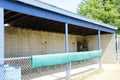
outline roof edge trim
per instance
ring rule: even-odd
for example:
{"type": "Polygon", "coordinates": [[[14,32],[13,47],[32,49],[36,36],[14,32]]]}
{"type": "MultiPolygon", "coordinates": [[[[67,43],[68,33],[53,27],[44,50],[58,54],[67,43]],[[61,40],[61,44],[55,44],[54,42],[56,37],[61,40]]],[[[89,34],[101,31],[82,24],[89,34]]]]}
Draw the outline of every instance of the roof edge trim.
{"type": "Polygon", "coordinates": [[[48,10],[56,13],[64,15],[70,17],[74,18],[85,21],[98,25],[108,28],[110,28],[116,30],[118,29],[118,27],[109,25],[109,24],[104,23],[95,21],[95,20],[81,16],[79,15],[66,10],[62,9],[59,8],[46,3],[36,0],[17,0],[17,1],[27,4],[40,8],[48,10]]]}

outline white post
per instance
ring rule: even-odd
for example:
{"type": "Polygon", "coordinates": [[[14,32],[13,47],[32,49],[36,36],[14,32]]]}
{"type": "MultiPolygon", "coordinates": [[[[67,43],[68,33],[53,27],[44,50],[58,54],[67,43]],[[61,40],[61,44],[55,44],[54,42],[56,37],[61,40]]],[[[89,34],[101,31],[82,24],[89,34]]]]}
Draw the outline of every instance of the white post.
{"type": "Polygon", "coordinates": [[[116,49],[116,62],[119,63],[119,48],[118,50],[119,42],[119,35],[116,34],[115,37],[116,49]]]}
{"type": "Polygon", "coordinates": [[[4,64],[4,9],[0,7],[0,80],[4,80],[4,66],[3,68],[4,64]]]}

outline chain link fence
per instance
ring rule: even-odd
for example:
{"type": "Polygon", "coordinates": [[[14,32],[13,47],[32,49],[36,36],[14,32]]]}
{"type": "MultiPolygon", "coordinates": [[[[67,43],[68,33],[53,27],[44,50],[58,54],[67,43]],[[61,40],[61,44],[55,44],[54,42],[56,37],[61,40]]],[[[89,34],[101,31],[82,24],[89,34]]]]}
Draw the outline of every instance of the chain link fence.
{"type": "MultiPolygon", "coordinates": [[[[49,74],[52,72],[56,73],[55,72],[57,71],[60,72],[61,71],[65,71],[66,69],[66,64],[64,64],[49,66],[41,67],[32,69],[30,65],[30,57],[13,57],[11,58],[5,58],[4,60],[5,64],[9,65],[10,66],[17,66],[21,68],[21,80],[29,80],[36,77],[33,75],[38,75],[39,77],[44,75],[49,74]]],[[[87,65],[93,64],[96,63],[92,61],[93,63],[92,62],[91,64],[91,60],[82,60],[84,61],[80,61],[72,62],[71,65],[72,69],[75,68],[87,65]]]]}
{"type": "Polygon", "coordinates": [[[117,35],[116,39],[117,45],[117,56],[116,54],[117,57],[117,61],[120,62],[120,35],[117,35]]]}
{"type": "Polygon", "coordinates": [[[10,66],[17,66],[21,68],[21,74],[22,78],[20,79],[25,80],[29,80],[29,79],[28,75],[29,77],[31,73],[30,61],[30,57],[18,57],[14,58],[6,58],[4,59],[4,63],[10,66]]]}

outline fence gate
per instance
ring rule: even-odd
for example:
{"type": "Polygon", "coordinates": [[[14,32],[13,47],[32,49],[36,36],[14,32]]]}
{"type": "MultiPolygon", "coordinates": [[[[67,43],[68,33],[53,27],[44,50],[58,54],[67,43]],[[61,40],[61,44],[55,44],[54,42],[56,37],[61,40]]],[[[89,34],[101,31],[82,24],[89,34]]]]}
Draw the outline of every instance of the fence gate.
{"type": "Polygon", "coordinates": [[[116,57],[117,62],[120,62],[120,35],[117,35],[116,38],[116,45],[117,43],[116,48],[117,52],[116,57]]]}

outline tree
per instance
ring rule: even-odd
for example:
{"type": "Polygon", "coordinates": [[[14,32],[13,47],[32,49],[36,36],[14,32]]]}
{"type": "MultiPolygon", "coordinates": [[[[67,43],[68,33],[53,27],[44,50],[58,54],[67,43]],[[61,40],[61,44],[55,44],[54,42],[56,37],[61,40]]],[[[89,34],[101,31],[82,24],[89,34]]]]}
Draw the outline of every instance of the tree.
{"type": "Polygon", "coordinates": [[[118,26],[120,30],[120,0],[83,0],[83,2],[82,3],[78,5],[77,13],[83,16],[87,16],[85,17],[91,18],[98,21],[102,21],[101,22],[109,24],[113,26],[118,26]]]}

